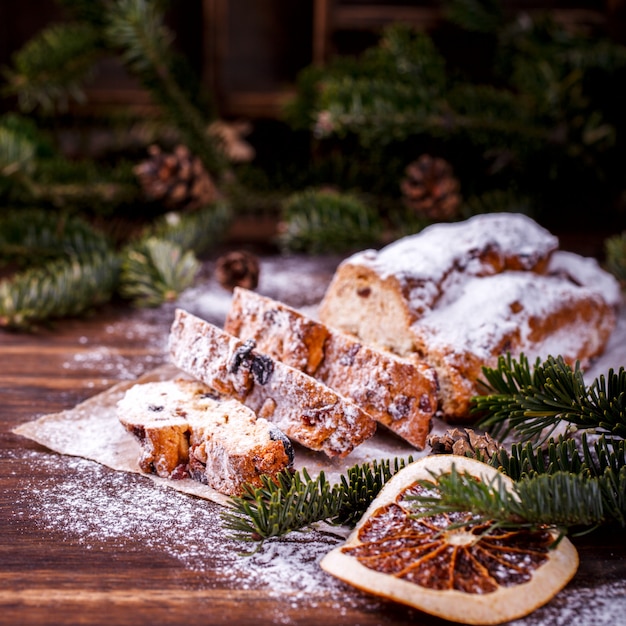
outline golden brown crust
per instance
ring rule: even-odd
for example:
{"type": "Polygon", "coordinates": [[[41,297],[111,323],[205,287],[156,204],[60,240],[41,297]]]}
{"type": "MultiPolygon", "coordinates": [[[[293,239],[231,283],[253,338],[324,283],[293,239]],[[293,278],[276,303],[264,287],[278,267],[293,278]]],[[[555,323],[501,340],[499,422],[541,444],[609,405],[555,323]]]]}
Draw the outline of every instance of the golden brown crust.
{"type": "Polygon", "coordinates": [[[329,456],[344,456],[375,433],[376,422],[352,402],[306,374],[255,350],[254,341],[244,341],[209,323],[182,310],[178,310],[171,328],[169,340],[171,358],[175,365],[190,375],[224,394],[236,397],[258,414],[275,424],[291,439],[313,450],[323,451],[329,456]]]}
{"type": "Polygon", "coordinates": [[[352,400],[376,420],[419,449],[423,449],[437,405],[435,371],[423,363],[416,362],[367,346],[351,337],[336,331],[279,302],[248,290],[236,289],[230,310],[225,322],[225,329],[243,339],[253,338],[259,351],[294,367],[302,369],[331,388],[352,400]]]}

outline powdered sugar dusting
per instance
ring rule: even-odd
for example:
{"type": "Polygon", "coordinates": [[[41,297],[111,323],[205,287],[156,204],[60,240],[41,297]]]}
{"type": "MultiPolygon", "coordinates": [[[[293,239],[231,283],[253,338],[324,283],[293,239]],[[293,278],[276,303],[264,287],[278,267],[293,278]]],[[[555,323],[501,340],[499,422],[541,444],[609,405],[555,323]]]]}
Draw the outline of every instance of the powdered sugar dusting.
{"type": "MultiPolygon", "coordinates": [[[[340,615],[351,609],[380,613],[380,623],[384,623],[389,604],[351,589],[320,569],[319,560],[343,539],[321,531],[296,532],[286,537],[268,541],[255,553],[249,556],[241,554],[255,547],[231,539],[223,529],[218,505],[157,486],[144,477],[112,471],[92,461],[31,450],[3,451],[4,456],[43,468],[37,476],[24,476],[21,490],[17,492],[12,508],[14,525],[35,524],[43,534],[58,533],[63,541],[90,551],[100,550],[135,551],[139,545],[148,558],[153,555],[172,559],[185,570],[197,573],[201,585],[202,573],[219,572],[220,580],[226,587],[241,590],[261,588],[269,598],[278,598],[272,624],[298,624],[295,609],[312,609],[324,602],[324,613],[329,609],[340,615]]],[[[528,616],[513,622],[516,626],[569,626],[574,623],[589,626],[613,626],[622,623],[626,605],[626,581],[608,577],[603,583],[597,572],[581,571],[568,586],[549,603],[528,616]]],[[[406,621],[415,621],[415,614],[406,608],[406,621]]],[[[583,558],[581,570],[586,566],[583,558]]]]}
{"type": "MultiPolygon", "coordinates": [[[[321,598],[336,605],[337,612],[356,606],[375,610],[379,605],[377,600],[358,594],[351,598],[344,585],[319,568],[321,557],[341,541],[341,537],[320,531],[296,533],[282,539],[268,540],[259,550],[246,557],[256,546],[231,539],[223,528],[219,505],[160,487],[143,477],[112,471],[96,463],[75,457],[64,457],[37,451],[22,450],[9,453],[43,469],[40,475],[24,478],[23,487],[13,503],[14,523],[35,523],[42,533],[60,533],[64,541],[80,545],[84,550],[114,549],[119,552],[136,551],[139,544],[143,552],[172,558],[184,569],[200,573],[218,570],[221,583],[235,589],[264,589],[269,597],[289,598],[289,608],[313,604],[321,598]]],[[[287,615],[277,615],[276,623],[292,623],[287,615]]]]}

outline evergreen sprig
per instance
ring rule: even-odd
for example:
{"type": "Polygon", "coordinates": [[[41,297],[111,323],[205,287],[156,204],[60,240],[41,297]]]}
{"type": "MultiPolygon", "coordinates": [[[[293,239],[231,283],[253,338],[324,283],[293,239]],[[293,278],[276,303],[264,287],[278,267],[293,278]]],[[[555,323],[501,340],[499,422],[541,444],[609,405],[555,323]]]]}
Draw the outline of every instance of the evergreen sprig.
{"type": "Polygon", "coordinates": [[[7,212],[0,216],[0,261],[13,262],[24,265],[40,265],[50,259],[61,257],[85,258],[92,254],[105,254],[112,251],[110,242],[81,218],[36,208],[27,208],[7,212]]]}
{"type": "Polygon", "coordinates": [[[278,239],[281,249],[286,252],[303,252],[314,254],[341,252],[354,248],[367,247],[380,240],[383,230],[383,222],[378,212],[365,201],[352,194],[325,190],[311,189],[293,194],[284,201],[278,239]]]}
{"type": "Polygon", "coordinates": [[[219,200],[200,209],[189,212],[177,212],[169,213],[154,221],[148,230],[147,236],[166,240],[171,243],[179,245],[183,250],[191,250],[199,256],[209,250],[223,239],[234,218],[234,213],[230,202],[225,200],[219,200]]]}
{"type": "Polygon", "coordinates": [[[174,53],[172,47],[174,36],[164,23],[164,12],[158,2],[147,0],[118,0],[110,5],[104,34],[111,47],[119,51],[124,62],[158,101],[179,130],[186,144],[203,162],[208,171],[219,178],[227,168],[227,161],[218,141],[207,132],[212,110],[201,110],[188,90],[184,89],[180,79],[181,69],[177,66],[183,62],[174,53]]]}
{"type": "Polygon", "coordinates": [[[116,254],[96,252],[87,256],[81,257],[58,258],[42,267],[34,267],[19,273],[10,280],[0,281],[0,328],[5,328],[18,330],[31,329],[39,323],[46,322],[51,319],[80,314],[91,308],[109,301],[117,286],[119,270],[119,260],[116,254]]]}
{"type": "Polygon", "coordinates": [[[617,278],[624,287],[626,287],[626,230],[620,234],[614,235],[607,238],[604,243],[605,248],[606,266],[609,271],[617,278]]]}
{"type": "MultiPolygon", "coordinates": [[[[613,493],[604,477],[592,478],[582,475],[559,471],[552,474],[541,474],[515,482],[511,490],[507,489],[503,477],[499,474],[489,481],[477,481],[471,473],[460,472],[453,467],[450,473],[433,475],[435,485],[429,481],[423,483],[430,487],[426,495],[411,496],[416,510],[416,518],[447,513],[471,511],[472,517],[468,525],[481,525],[489,521],[500,527],[539,529],[546,526],[555,528],[561,535],[567,533],[571,527],[595,527],[606,522],[610,512],[605,504],[605,492],[613,493]]],[[[622,489],[625,483],[623,479],[617,487],[622,489]]],[[[622,509],[619,513],[622,519],[626,512],[622,509]]]]}
{"type": "Polygon", "coordinates": [[[281,536],[310,526],[318,522],[327,522],[333,524],[353,525],[363,514],[386,482],[397,472],[413,459],[402,459],[375,461],[370,464],[356,465],[348,469],[337,484],[331,485],[322,471],[313,479],[304,467],[301,471],[290,472],[286,470],[280,473],[275,481],[271,477],[262,476],[263,487],[258,488],[245,484],[242,496],[231,498],[229,508],[222,514],[225,528],[233,532],[233,537],[243,541],[261,541],[267,538],[281,536]]]}
{"type": "Polygon", "coordinates": [[[22,111],[31,111],[37,107],[49,112],[57,108],[62,110],[66,108],[70,101],[84,102],[85,98],[82,86],[92,73],[94,63],[101,53],[98,32],[87,23],[79,22],[71,22],[63,24],[55,24],[44,29],[13,56],[13,68],[5,70],[7,84],[3,91],[7,95],[17,95],[22,111]]]}
{"type": "Polygon", "coordinates": [[[154,307],[166,302],[174,301],[183,290],[191,286],[199,269],[199,263],[191,250],[184,251],[181,246],[152,236],[126,252],[121,267],[119,292],[139,307],[154,307]]]}
{"type": "Polygon", "coordinates": [[[232,219],[232,210],[229,203],[224,201],[218,201],[199,210],[186,213],[170,213],[155,221],[141,238],[128,244],[123,252],[119,291],[121,295],[140,307],[154,307],[166,302],[175,300],[181,292],[192,285],[200,267],[197,256],[205,252],[222,239],[232,219]]]}
{"type": "Polygon", "coordinates": [[[505,437],[513,431],[524,440],[544,441],[563,422],[577,428],[590,429],[620,437],[626,436],[626,372],[623,367],[617,372],[610,370],[606,376],[601,375],[588,388],[578,364],[573,368],[566,363],[562,357],[549,357],[543,362],[538,358],[532,369],[525,354],[517,360],[508,355],[499,357],[497,368],[483,368],[485,380],[481,382],[490,393],[474,398],[474,410],[481,415],[480,425],[496,436],[505,437]]]}

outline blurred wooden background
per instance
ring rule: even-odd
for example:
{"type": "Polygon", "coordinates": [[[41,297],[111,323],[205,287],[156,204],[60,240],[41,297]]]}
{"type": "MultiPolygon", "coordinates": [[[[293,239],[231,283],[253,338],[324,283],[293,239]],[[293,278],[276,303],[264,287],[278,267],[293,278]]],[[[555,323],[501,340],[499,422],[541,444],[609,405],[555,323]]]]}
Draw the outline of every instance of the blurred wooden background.
{"type": "MultiPolygon", "coordinates": [[[[221,114],[225,117],[273,118],[280,115],[281,106],[293,91],[293,85],[299,70],[313,62],[322,63],[336,53],[356,53],[373,44],[384,25],[400,21],[428,30],[436,29],[442,16],[441,2],[436,0],[185,0],[171,3],[169,24],[176,34],[177,46],[190,60],[204,83],[215,95],[221,114]]],[[[626,42],[626,0],[505,0],[509,12],[550,10],[565,23],[582,25],[592,30],[608,34],[616,40],[626,42]]],[[[45,25],[63,18],[63,12],[54,0],[2,0],[0,4],[0,67],[8,64],[14,51],[45,25]]],[[[88,94],[90,107],[81,111],[92,113],[103,107],[129,106],[140,108],[150,106],[149,98],[114,60],[102,63],[97,77],[88,94]]]]}

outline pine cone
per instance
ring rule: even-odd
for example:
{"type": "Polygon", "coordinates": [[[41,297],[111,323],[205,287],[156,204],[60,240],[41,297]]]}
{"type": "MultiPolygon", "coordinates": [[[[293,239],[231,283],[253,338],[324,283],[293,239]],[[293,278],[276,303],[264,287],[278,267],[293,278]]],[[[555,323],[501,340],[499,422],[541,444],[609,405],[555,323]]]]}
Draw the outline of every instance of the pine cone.
{"type": "Polygon", "coordinates": [[[244,251],[233,251],[222,256],[216,261],[215,276],[222,287],[231,291],[236,287],[242,287],[248,289],[254,289],[258,286],[259,272],[260,271],[258,259],[251,253],[244,251]]]}
{"type": "Polygon", "coordinates": [[[454,175],[451,165],[443,159],[425,154],[408,165],[405,171],[406,176],[401,180],[400,185],[405,205],[418,215],[436,221],[449,221],[457,216],[461,201],[459,182],[454,175]]]}
{"type": "Polygon", "coordinates": [[[488,434],[479,435],[471,429],[460,429],[457,428],[446,431],[443,436],[433,435],[429,438],[428,442],[431,447],[433,454],[453,454],[463,456],[468,456],[476,457],[478,454],[487,459],[491,458],[500,448],[499,444],[488,434]]]}
{"type": "Polygon", "coordinates": [[[187,147],[183,145],[177,146],[172,153],[164,153],[158,146],[154,145],[149,148],[150,158],[136,166],[134,171],[147,197],[152,200],[161,201],[167,207],[171,209],[187,209],[191,210],[205,205],[217,199],[219,194],[211,177],[204,167],[200,159],[191,153],[187,147]]]}

